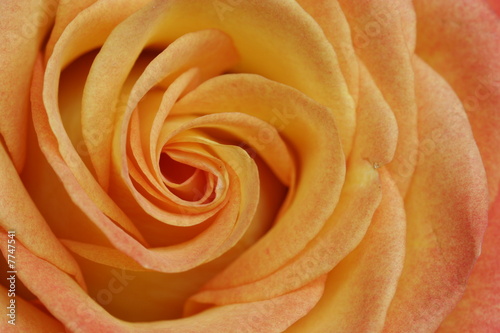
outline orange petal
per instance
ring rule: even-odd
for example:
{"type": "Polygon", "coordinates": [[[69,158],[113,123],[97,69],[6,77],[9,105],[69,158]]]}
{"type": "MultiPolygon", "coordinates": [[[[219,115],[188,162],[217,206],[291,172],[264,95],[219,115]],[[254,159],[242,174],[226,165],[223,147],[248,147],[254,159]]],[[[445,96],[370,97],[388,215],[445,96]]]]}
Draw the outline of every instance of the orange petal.
{"type": "Polygon", "coordinates": [[[25,188],[17,172],[4,147],[0,143],[0,170],[2,170],[2,175],[0,178],[0,226],[7,231],[14,230],[16,233],[17,240],[24,243],[34,254],[50,262],[63,271],[73,276],[84,287],[84,283],[80,270],[73,258],[61,244],[52,232],[30,197],[25,188]]]}
{"type": "Polygon", "coordinates": [[[320,25],[328,40],[332,45],[338,57],[339,65],[348,86],[351,95],[356,102],[359,94],[358,78],[359,77],[357,57],[354,51],[354,47],[352,43],[351,31],[347,20],[338,1],[326,0],[296,0],[315,20],[320,25]]]}
{"type": "MultiPolygon", "coordinates": [[[[19,255],[18,266],[18,275],[54,316],[64,324],[66,329],[108,333],[125,331],[141,333],[196,332],[202,330],[206,332],[234,331],[246,327],[251,330],[270,332],[281,332],[309,311],[320,297],[323,291],[324,277],[319,279],[308,285],[284,296],[260,302],[237,304],[214,308],[194,316],[178,320],[141,323],[135,323],[125,322],[113,317],[88,296],[72,279],[49,263],[34,256],[19,243],[17,251],[19,255]],[[40,276],[51,276],[48,280],[37,278],[40,276]],[[269,318],[280,318],[277,320],[269,320],[269,318]]],[[[6,236],[5,232],[0,232],[1,241],[6,243],[6,236]]]]}
{"type": "Polygon", "coordinates": [[[34,63],[44,38],[53,21],[57,7],[57,1],[43,0],[25,0],[16,2],[4,1],[0,2],[0,69],[0,97],[0,134],[13,161],[16,169],[20,172],[24,164],[26,149],[26,128],[29,117],[29,90],[34,63]]]}
{"type": "Polygon", "coordinates": [[[485,0],[488,2],[492,9],[496,14],[496,15],[500,16],[500,2],[499,2],[495,0],[485,0]]]}
{"type": "Polygon", "coordinates": [[[500,21],[497,15],[492,12],[485,1],[474,1],[456,2],[452,0],[438,1],[440,2],[415,1],[415,7],[418,16],[418,20],[426,23],[418,26],[418,33],[417,54],[447,80],[462,102],[469,118],[474,136],[480,151],[485,166],[489,189],[489,195],[490,203],[494,201],[498,193],[500,181],[500,155],[497,150],[500,145],[500,92],[500,63],[499,59],[500,47],[498,40],[500,33],[500,21]]]}
{"type": "Polygon", "coordinates": [[[415,96],[414,79],[411,57],[415,42],[415,17],[411,1],[406,0],[396,1],[377,0],[373,1],[361,1],[339,0],[351,27],[352,40],[357,54],[368,70],[384,98],[392,109],[397,121],[399,132],[396,154],[394,160],[387,166],[403,195],[406,193],[414,171],[415,166],[410,157],[416,153],[418,145],[417,134],[417,112],[415,96]]]}
{"type": "Polygon", "coordinates": [[[464,296],[450,315],[445,320],[441,325],[438,331],[440,333],[450,333],[459,331],[468,332],[500,332],[500,264],[499,260],[500,256],[500,219],[500,194],[491,207],[489,217],[489,222],[483,242],[481,255],[475,265],[471,275],[468,281],[466,291],[464,296]]]}
{"type": "Polygon", "coordinates": [[[381,169],[382,200],[374,215],[368,231],[359,246],[332,270],[328,275],[324,293],[322,298],[310,313],[287,330],[286,333],[299,332],[380,332],[384,324],[386,313],[396,289],[397,284],[403,267],[405,251],[405,214],[403,201],[396,186],[386,170],[381,169]]]}
{"type": "Polygon", "coordinates": [[[3,311],[5,311],[1,321],[0,322],[0,331],[4,333],[31,332],[38,332],[42,329],[48,332],[64,332],[64,326],[51,316],[45,313],[29,302],[17,295],[13,298],[8,297],[9,290],[4,287],[5,286],[0,285],[0,305],[3,311]],[[9,316],[9,309],[5,310],[10,305],[11,299],[15,300],[15,325],[8,323],[12,319],[9,316]]]}
{"type": "Polygon", "coordinates": [[[414,66],[416,75],[417,99],[419,103],[419,139],[421,143],[419,161],[412,183],[405,201],[407,216],[407,252],[403,271],[396,294],[389,310],[384,332],[404,332],[409,327],[416,331],[434,331],[456,304],[462,296],[471,270],[480,252],[481,243],[487,220],[487,190],[483,165],[466,116],[459,100],[444,80],[421,60],[415,57],[414,66]]]}

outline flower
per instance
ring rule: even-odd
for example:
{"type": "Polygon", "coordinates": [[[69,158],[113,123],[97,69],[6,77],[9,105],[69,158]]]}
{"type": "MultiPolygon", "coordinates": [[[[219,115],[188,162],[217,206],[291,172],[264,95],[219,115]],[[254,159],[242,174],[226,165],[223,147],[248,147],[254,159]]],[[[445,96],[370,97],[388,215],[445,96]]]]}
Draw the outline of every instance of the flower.
{"type": "Polygon", "coordinates": [[[1,3],[1,121],[0,234],[8,279],[1,294],[9,312],[0,327],[6,330],[61,332],[412,332],[499,331],[500,276],[498,259],[500,155],[495,151],[499,143],[499,21],[497,4],[479,0],[451,1],[246,0],[26,1],[1,3]]]}

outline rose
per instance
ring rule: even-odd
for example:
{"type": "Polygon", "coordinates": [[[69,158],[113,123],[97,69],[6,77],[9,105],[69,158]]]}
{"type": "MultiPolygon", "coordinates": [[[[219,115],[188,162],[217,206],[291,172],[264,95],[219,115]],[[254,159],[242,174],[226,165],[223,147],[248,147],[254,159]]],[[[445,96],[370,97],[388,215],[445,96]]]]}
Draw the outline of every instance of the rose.
{"type": "MultiPolygon", "coordinates": [[[[48,2],[2,3],[2,114],[0,125],[2,136],[2,252],[9,261],[8,230],[16,229],[17,329],[29,331],[119,332],[123,331],[194,332],[206,331],[241,332],[372,332],[493,331],[498,330],[498,262],[495,246],[498,235],[498,154],[493,153],[498,139],[498,33],[498,19],[485,2],[427,2],[339,1],[157,1],[115,2],[48,2]],[[480,250],[487,217],[489,189],[490,220],[479,261],[468,278],[480,250]],[[170,184],[170,194],[161,184],[170,184]]],[[[14,327],[2,320],[2,329],[14,327]]],[[[9,301],[8,286],[2,298],[9,301]]]]}

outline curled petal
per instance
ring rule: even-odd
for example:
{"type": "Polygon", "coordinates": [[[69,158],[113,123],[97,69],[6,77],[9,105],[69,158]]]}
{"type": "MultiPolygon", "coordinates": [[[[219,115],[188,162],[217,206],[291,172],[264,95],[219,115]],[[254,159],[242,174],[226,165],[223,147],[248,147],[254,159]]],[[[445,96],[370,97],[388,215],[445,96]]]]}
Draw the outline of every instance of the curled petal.
{"type": "MultiPolygon", "coordinates": [[[[29,286],[31,290],[51,312],[69,331],[96,331],[106,333],[119,332],[156,333],[181,332],[206,332],[237,331],[243,327],[249,330],[271,332],[282,332],[311,309],[322,295],[325,277],[322,277],[302,288],[283,296],[260,302],[237,304],[215,308],[191,317],[177,320],[136,323],[122,321],[110,315],[83,291],[70,277],[49,263],[34,256],[19,243],[18,248],[19,257],[18,264],[18,275],[29,286]],[[41,280],[37,276],[51,276],[51,280],[41,280]],[[270,320],[270,318],[280,318],[277,320],[270,320]]],[[[0,232],[2,242],[6,241],[6,233],[0,232]]]]}
{"type": "Polygon", "coordinates": [[[14,321],[15,325],[7,323],[10,319],[7,309],[7,316],[0,323],[0,330],[5,333],[28,332],[35,332],[40,331],[40,327],[49,332],[64,332],[64,326],[58,321],[48,314],[42,311],[31,303],[18,296],[11,298],[7,297],[10,291],[0,284],[0,303],[3,309],[9,306],[11,299],[15,300],[16,317],[14,321]]]}

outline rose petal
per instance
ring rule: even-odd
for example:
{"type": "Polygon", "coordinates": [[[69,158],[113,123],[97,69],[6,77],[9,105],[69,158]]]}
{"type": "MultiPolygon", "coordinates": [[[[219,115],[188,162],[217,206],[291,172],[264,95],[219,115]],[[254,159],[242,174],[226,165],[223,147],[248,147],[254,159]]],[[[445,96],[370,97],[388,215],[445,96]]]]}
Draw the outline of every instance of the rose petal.
{"type": "Polygon", "coordinates": [[[23,0],[14,2],[4,1],[0,3],[0,69],[0,114],[0,134],[18,172],[22,170],[24,164],[26,149],[26,131],[29,114],[29,88],[31,80],[31,75],[34,63],[44,38],[53,21],[57,7],[57,1],[31,0],[23,0]]]}
{"type": "Polygon", "coordinates": [[[60,333],[65,331],[63,325],[51,316],[43,312],[32,304],[19,296],[12,298],[8,297],[9,290],[0,285],[0,302],[2,309],[7,316],[4,316],[0,322],[0,331],[6,333],[29,332],[40,332],[42,327],[45,332],[60,333]],[[8,321],[12,319],[8,315],[10,309],[4,310],[10,303],[11,299],[15,300],[15,325],[9,324],[8,321]]]}
{"type": "Polygon", "coordinates": [[[416,153],[418,145],[417,132],[417,111],[415,98],[414,77],[411,61],[411,55],[414,48],[415,34],[415,18],[411,2],[406,0],[398,1],[349,1],[343,0],[339,1],[352,29],[352,40],[357,54],[368,70],[385,99],[393,111],[398,124],[399,134],[395,159],[387,166],[404,196],[410,183],[415,166],[410,157],[416,153]]]}
{"type": "MultiPolygon", "coordinates": [[[[19,243],[17,251],[19,255],[18,266],[18,276],[28,285],[30,289],[52,313],[59,320],[71,331],[96,331],[106,333],[121,331],[134,332],[199,332],[202,327],[204,332],[219,332],[223,329],[233,331],[246,327],[255,331],[276,332],[281,332],[309,311],[317,301],[323,292],[324,277],[296,291],[281,297],[261,302],[238,304],[215,308],[185,319],[144,323],[131,323],[118,320],[105,311],[80,288],[72,279],[49,263],[34,256],[19,243]],[[51,280],[41,280],[38,276],[50,276],[51,280]],[[269,318],[280,318],[277,320],[269,320],[269,318]]],[[[6,243],[6,236],[5,232],[0,232],[1,241],[6,243]]]]}
{"type": "Polygon", "coordinates": [[[387,311],[396,289],[397,283],[403,267],[405,250],[405,225],[406,221],[403,201],[394,183],[387,171],[381,169],[382,200],[374,215],[372,222],[360,245],[329,273],[323,297],[310,313],[287,330],[286,333],[299,332],[379,332],[383,328],[387,311]]]}
{"type": "Polygon", "coordinates": [[[211,2],[200,0],[186,2],[177,0],[171,1],[172,5],[163,21],[162,31],[170,31],[178,36],[192,29],[197,30],[210,27],[219,28],[231,36],[242,59],[235,71],[245,73],[255,73],[298,89],[314,99],[330,108],[334,115],[344,149],[348,153],[352,145],[355,122],[353,101],[348,92],[346,84],[338,65],[336,54],[318,25],[295,1],[281,1],[277,0],[265,1],[254,0],[238,1],[228,4],[221,1],[211,2]]]}
{"type": "Polygon", "coordinates": [[[470,272],[480,252],[481,243],[487,220],[487,190],[483,166],[464,111],[459,100],[444,80],[421,60],[415,57],[414,66],[416,76],[417,98],[419,102],[419,124],[420,154],[417,169],[405,201],[407,216],[407,252],[403,271],[396,294],[389,310],[384,332],[408,331],[408,326],[413,331],[434,331],[456,304],[462,295],[470,272]]]}
{"type": "Polygon", "coordinates": [[[474,267],[473,271],[468,281],[466,291],[464,296],[450,315],[445,320],[441,325],[438,332],[455,332],[459,331],[468,332],[490,332],[492,333],[500,331],[500,265],[499,261],[500,255],[500,249],[498,245],[500,242],[500,194],[491,207],[490,212],[488,225],[482,246],[482,253],[474,267]]]}
{"type": "MultiPolygon", "coordinates": [[[[369,163],[361,162],[352,167],[348,171],[340,200],[333,214],[327,221],[324,227],[313,240],[309,242],[301,252],[274,272],[256,281],[233,287],[229,284],[221,287],[221,281],[225,280],[228,273],[240,280],[247,277],[239,278],[232,270],[239,266],[245,268],[240,258],[227,269],[217,276],[198,293],[190,299],[194,303],[230,304],[234,302],[245,302],[262,300],[282,295],[306,284],[327,273],[350,252],[357,246],[362,239],[369,225],[374,212],[380,201],[379,181],[378,174],[369,163]]],[[[269,259],[264,263],[271,267],[278,261],[274,258],[274,262],[269,259]]],[[[255,246],[242,256],[254,250],[255,246]]],[[[281,239],[274,238],[276,243],[281,239]]],[[[275,230],[276,225],[268,234],[275,230]]],[[[275,251],[271,246],[269,251],[275,251]]]]}
{"type": "Polygon", "coordinates": [[[489,189],[490,204],[494,201],[498,193],[500,181],[500,155],[497,150],[500,145],[500,114],[498,110],[500,106],[500,63],[499,59],[500,49],[499,37],[500,33],[500,18],[490,10],[485,2],[470,0],[458,2],[451,0],[429,2],[420,0],[414,2],[419,22],[427,22],[418,26],[418,40],[416,52],[450,84],[462,102],[472,127],[473,134],[478,146],[485,166],[489,189]]]}
{"type": "Polygon", "coordinates": [[[494,0],[486,0],[489,4],[495,13],[500,16],[500,3],[498,1],[494,0]]]}
{"type": "Polygon", "coordinates": [[[24,243],[33,254],[52,263],[61,270],[71,275],[84,287],[84,283],[80,270],[73,258],[60,243],[48,226],[27,192],[17,172],[4,147],[0,143],[0,170],[2,170],[2,175],[0,178],[0,226],[7,231],[11,230],[16,231],[16,239],[24,243]]]}
{"type": "Polygon", "coordinates": [[[358,100],[359,90],[359,84],[358,80],[359,76],[357,56],[354,52],[354,47],[352,43],[350,27],[338,1],[326,0],[296,0],[315,20],[321,27],[329,41],[332,45],[338,57],[339,65],[348,86],[351,95],[356,102],[358,100]]]}

